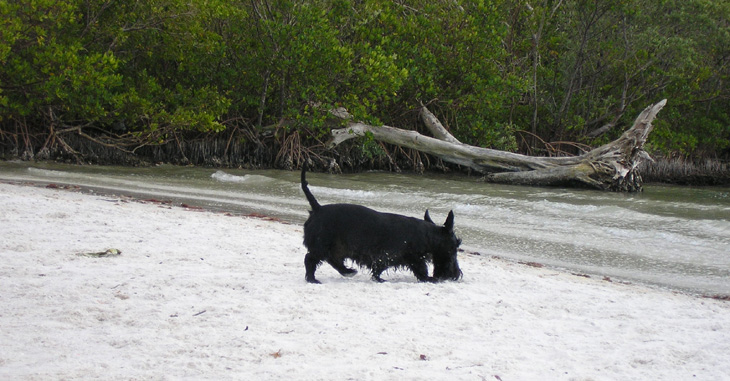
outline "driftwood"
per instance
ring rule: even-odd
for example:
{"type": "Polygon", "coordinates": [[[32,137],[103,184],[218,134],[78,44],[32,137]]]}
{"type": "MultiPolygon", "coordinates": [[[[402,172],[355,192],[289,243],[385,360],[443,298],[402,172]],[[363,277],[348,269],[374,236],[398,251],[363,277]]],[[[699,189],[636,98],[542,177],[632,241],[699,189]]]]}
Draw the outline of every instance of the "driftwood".
{"type": "MultiPolygon", "coordinates": [[[[644,144],[653,127],[651,123],[666,103],[666,99],[644,109],[635,120],[634,125],[616,140],[578,156],[566,157],[535,157],[463,144],[447,131],[434,115],[424,106],[421,110],[421,119],[434,137],[425,136],[415,131],[404,130],[386,126],[373,126],[358,122],[351,122],[344,128],[332,130],[332,138],[329,144],[333,147],[351,138],[368,135],[379,141],[413,149],[436,156],[445,161],[465,166],[484,174],[486,181],[507,184],[532,185],[574,185],[578,184],[602,190],[623,191],[641,191],[643,181],[637,169],[642,160],[652,160],[643,149],[644,144]]],[[[337,117],[350,119],[345,110],[339,109],[331,112],[337,117]]]]}

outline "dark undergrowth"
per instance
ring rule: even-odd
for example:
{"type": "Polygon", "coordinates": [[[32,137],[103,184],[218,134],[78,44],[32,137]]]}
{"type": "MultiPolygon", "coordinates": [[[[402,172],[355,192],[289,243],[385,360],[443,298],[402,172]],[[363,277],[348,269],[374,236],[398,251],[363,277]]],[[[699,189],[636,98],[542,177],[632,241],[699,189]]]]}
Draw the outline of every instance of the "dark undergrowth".
{"type": "MultiPolygon", "coordinates": [[[[72,134],[64,135],[62,144],[46,145],[47,137],[36,139],[29,137],[18,143],[7,138],[0,142],[0,160],[46,160],[77,164],[143,166],[163,163],[209,167],[256,169],[274,169],[293,170],[301,167],[302,163],[307,159],[312,170],[332,173],[380,170],[395,172],[406,171],[420,173],[425,171],[454,172],[478,175],[470,169],[447,163],[433,156],[413,150],[376,142],[354,139],[331,149],[327,149],[324,141],[303,141],[298,132],[274,134],[267,136],[255,135],[244,130],[238,130],[226,136],[221,134],[205,134],[194,136],[180,136],[158,145],[146,145],[130,149],[103,143],[99,140],[72,134]]],[[[639,166],[644,182],[684,185],[730,185],[730,161],[717,158],[691,159],[679,156],[669,157],[656,155],[654,162],[646,161],[639,166]]]]}
{"type": "Polygon", "coordinates": [[[291,170],[300,168],[306,159],[312,170],[334,173],[370,170],[380,170],[396,172],[409,171],[421,173],[426,170],[436,170],[445,171],[458,170],[457,166],[448,166],[438,158],[413,150],[371,141],[353,139],[332,149],[326,148],[326,142],[310,139],[303,139],[298,132],[280,132],[264,135],[254,134],[244,129],[240,129],[228,134],[203,134],[174,137],[161,144],[130,147],[98,137],[91,138],[73,134],[67,134],[57,140],[63,143],[47,144],[49,139],[44,136],[27,134],[21,139],[5,139],[0,142],[0,160],[48,160],[72,164],[144,166],[162,163],[211,167],[255,169],[278,169],[291,170]]]}
{"type": "Polygon", "coordinates": [[[713,158],[691,159],[680,157],[657,157],[654,162],[645,162],[640,165],[640,171],[645,182],[674,184],[681,185],[730,185],[730,161],[713,158]]]}

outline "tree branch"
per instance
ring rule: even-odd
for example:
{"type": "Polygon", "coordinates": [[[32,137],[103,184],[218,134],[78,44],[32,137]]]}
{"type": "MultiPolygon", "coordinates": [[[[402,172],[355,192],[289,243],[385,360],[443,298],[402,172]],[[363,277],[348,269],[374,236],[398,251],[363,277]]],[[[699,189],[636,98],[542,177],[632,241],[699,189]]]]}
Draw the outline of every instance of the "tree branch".
{"type": "Polygon", "coordinates": [[[619,139],[578,156],[566,157],[535,157],[463,144],[450,134],[430,111],[423,107],[421,111],[421,118],[436,138],[425,136],[415,131],[404,130],[388,126],[373,126],[358,122],[351,122],[349,114],[344,110],[337,110],[331,114],[349,121],[347,127],[330,131],[333,137],[328,144],[330,148],[352,138],[369,135],[374,139],[382,142],[410,148],[436,156],[448,162],[469,167],[487,175],[486,179],[493,182],[526,185],[551,185],[580,183],[593,188],[624,191],[641,191],[641,177],[635,169],[641,161],[650,157],[643,150],[644,143],[653,128],[651,124],[660,110],[666,105],[666,99],[644,109],[633,124],[619,139]]]}

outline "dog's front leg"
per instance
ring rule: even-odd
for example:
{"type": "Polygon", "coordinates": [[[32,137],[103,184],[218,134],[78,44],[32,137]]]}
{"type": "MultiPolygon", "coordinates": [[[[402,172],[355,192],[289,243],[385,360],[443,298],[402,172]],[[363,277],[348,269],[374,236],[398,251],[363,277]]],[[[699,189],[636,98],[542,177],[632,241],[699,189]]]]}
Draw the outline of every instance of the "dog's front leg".
{"type": "Polygon", "coordinates": [[[418,261],[410,264],[409,267],[416,277],[420,282],[430,282],[434,283],[438,280],[428,275],[428,268],[425,260],[421,260],[423,261],[418,261]]]}
{"type": "Polygon", "coordinates": [[[379,283],[384,283],[385,281],[380,276],[384,270],[388,268],[386,267],[376,263],[377,264],[373,264],[371,271],[372,275],[372,280],[375,281],[379,283]]]}

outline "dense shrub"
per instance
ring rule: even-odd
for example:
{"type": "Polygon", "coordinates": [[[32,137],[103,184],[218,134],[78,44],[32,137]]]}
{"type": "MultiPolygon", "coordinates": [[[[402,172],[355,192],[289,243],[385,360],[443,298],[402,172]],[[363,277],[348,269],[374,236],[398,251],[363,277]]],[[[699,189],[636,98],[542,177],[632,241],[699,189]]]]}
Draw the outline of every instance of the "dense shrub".
{"type": "Polygon", "coordinates": [[[663,98],[670,99],[649,139],[652,150],[688,155],[728,155],[730,145],[730,3],[705,0],[516,1],[504,0],[439,1],[269,0],[239,1],[209,0],[161,0],[138,2],[62,0],[0,0],[0,144],[32,152],[63,143],[63,134],[75,133],[131,152],[141,146],[181,139],[192,133],[217,133],[245,127],[251,136],[272,132],[282,139],[296,132],[305,145],[322,141],[328,132],[327,110],[345,106],[358,120],[418,129],[417,110],[422,103],[428,105],[457,137],[466,143],[514,151],[539,149],[542,142],[563,141],[597,144],[613,139],[629,125],[642,108],[663,98]]]}

